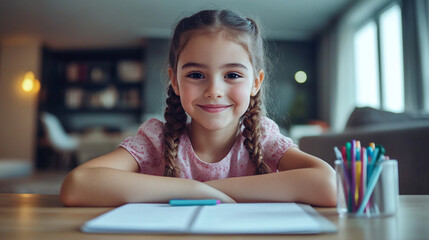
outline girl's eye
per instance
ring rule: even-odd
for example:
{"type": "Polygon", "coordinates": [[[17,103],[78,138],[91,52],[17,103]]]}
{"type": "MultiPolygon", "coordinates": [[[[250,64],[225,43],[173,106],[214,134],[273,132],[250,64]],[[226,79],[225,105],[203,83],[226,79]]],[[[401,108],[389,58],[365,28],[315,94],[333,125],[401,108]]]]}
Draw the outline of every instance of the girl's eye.
{"type": "Polygon", "coordinates": [[[203,79],[204,77],[204,75],[200,73],[191,73],[186,76],[193,79],[203,79]]]}
{"type": "Polygon", "coordinates": [[[240,75],[236,73],[229,73],[224,77],[230,79],[234,79],[241,78],[241,75],[240,75]]]}

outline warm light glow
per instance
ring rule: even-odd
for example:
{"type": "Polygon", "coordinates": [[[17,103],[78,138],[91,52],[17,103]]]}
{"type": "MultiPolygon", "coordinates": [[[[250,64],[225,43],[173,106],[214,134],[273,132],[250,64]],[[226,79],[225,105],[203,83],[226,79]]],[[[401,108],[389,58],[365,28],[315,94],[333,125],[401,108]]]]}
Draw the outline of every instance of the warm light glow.
{"type": "Polygon", "coordinates": [[[33,88],[33,80],[31,79],[26,79],[28,78],[24,79],[23,83],[22,84],[22,89],[26,92],[30,92],[33,88]]]}
{"type": "Polygon", "coordinates": [[[40,89],[40,81],[36,79],[35,80],[34,74],[30,71],[26,73],[23,81],[21,86],[24,92],[32,92],[37,93],[40,89]]]}
{"type": "Polygon", "coordinates": [[[296,82],[301,83],[305,83],[307,80],[307,74],[303,71],[298,71],[297,73],[296,71],[295,78],[296,82]]]}
{"type": "Polygon", "coordinates": [[[34,82],[34,90],[32,90],[36,93],[38,93],[41,87],[40,81],[37,79],[35,79],[34,82]]]}

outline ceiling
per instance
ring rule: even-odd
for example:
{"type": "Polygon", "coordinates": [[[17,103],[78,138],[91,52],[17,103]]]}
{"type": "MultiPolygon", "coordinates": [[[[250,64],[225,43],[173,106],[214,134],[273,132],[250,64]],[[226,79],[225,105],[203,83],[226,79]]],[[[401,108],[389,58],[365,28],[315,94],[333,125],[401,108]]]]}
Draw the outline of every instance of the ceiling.
{"type": "Polygon", "coordinates": [[[219,0],[215,1],[203,0],[75,0],[0,0],[0,38],[4,41],[17,41],[29,39],[35,39],[55,48],[95,47],[135,45],[145,38],[168,38],[172,27],[177,20],[202,9],[213,8],[225,8],[238,11],[247,16],[255,18],[261,22],[266,36],[271,39],[300,40],[310,39],[328,24],[355,0],[219,0]]]}

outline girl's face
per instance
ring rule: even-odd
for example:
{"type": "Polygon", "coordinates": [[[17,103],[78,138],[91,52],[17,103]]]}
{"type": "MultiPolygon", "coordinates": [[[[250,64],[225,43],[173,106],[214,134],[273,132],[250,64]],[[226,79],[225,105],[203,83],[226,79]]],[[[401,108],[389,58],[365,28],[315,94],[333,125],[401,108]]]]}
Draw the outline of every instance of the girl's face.
{"type": "Polygon", "coordinates": [[[195,34],[191,36],[179,57],[177,64],[177,71],[169,70],[169,75],[175,93],[180,96],[182,105],[184,109],[192,118],[192,124],[197,124],[208,130],[216,130],[228,128],[232,130],[237,128],[239,119],[245,112],[249,106],[250,96],[254,96],[258,92],[264,77],[264,72],[261,70],[256,77],[247,52],[241,45],[225,37],[222,31],[215,33],[195,34]]]}

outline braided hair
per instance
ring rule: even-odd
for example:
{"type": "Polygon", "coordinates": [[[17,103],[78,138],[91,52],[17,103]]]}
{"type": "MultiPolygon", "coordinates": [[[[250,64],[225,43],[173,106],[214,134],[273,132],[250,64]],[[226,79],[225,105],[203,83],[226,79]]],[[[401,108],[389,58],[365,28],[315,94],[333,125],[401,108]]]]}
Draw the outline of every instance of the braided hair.
{"type": "Polygon", "coordinates": [[[251,97],[249,106],[247,110],[244,115],[243,122],[244,127],[243,134],[244,138],[245,136],[244,144],[249,154],[250,159],[256,168],[255,174],[261,174],[270,173],[271,171],[267,164],[263,160],[262,146],[259,139],[261,134],[260,125],[260,120],[262,113],[261,104],[260,93],[259,91],[256,95],[251,97]]]}
{"type": "Polygon", "coordinates": [[[168,96],[166,100],[167,107],[166,107],[164,115],[166,122],[163,129],[164,133],[164,154],[165,166],[164,175],[167,176],[173,177],[178,175],[178,169],[175,165],[175,160],[177,157],[177,153],[179,142],[180,136],[186,128],[187,116],[182,106],[180,101],[180,97],[175,94],[173,89],[170,84],[168,91],[168,96]]]}

